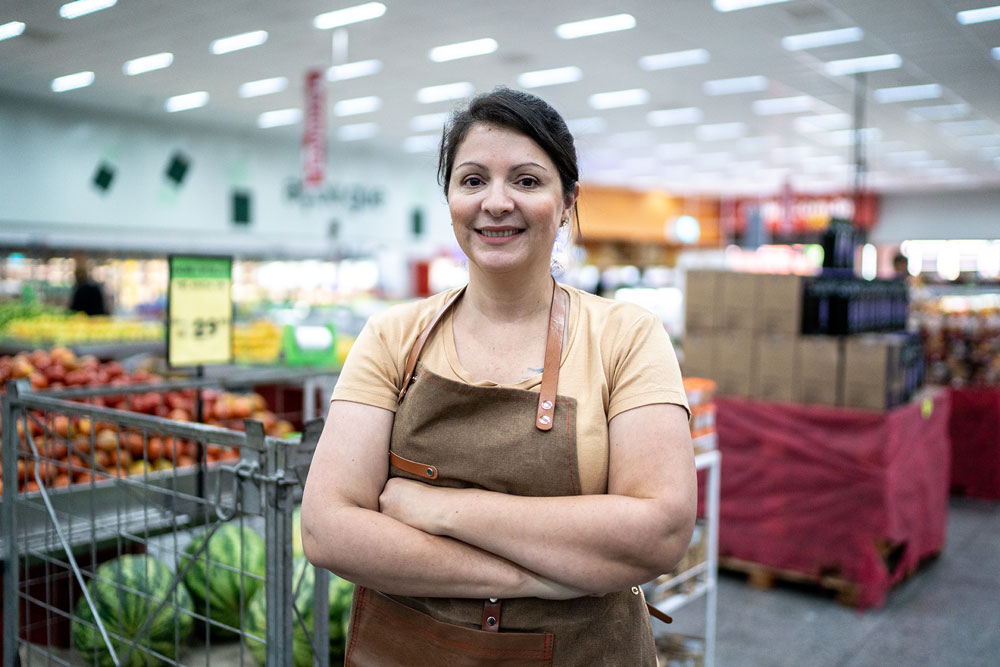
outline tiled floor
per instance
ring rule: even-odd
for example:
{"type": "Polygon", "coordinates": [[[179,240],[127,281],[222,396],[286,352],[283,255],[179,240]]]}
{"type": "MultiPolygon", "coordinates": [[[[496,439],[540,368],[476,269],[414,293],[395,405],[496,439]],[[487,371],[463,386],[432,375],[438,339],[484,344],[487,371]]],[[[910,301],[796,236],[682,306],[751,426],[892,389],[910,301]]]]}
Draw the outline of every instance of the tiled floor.
{"type": "MultiPolygon", "coordinates": [[[[721,576],[718,601],[716,658],[717,667],[984,667],[1000,665],[1000,503],[952,499],[946,545],[941,555],[890,593],[883,608],[861,612],[847,608],[822,595],[779,585],[769,591],[749,588],[743,577],[721,576]]],[[[704,634],[704,604],[698,603],[677,612],[670,631],[693,635],[704,634]]]]}

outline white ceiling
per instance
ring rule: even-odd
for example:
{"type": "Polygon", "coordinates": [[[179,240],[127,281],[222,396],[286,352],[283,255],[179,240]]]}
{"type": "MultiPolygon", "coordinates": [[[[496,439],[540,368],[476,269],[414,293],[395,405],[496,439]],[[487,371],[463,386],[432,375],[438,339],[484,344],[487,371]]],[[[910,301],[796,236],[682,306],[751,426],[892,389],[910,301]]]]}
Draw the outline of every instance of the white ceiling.
{"type": "MultiPolygon", "coordinates": [[[[522,72],[575,65],[583,72],[580,81],[534,89],[570,120],[601,118],[604,130],[578,134],[584,181],[648,189],[661,187],[681,192],[772,193],[788,181],[799,191],[841,191],[854,186],[853,114],[856,102],[856,77],[828,75],[826,61],[898,53],[900,68],[865,74],[863,128],[875,128],[863,145],[868,158],[867,185],[882,191],[1000,187],[1000,61],[990,55],[1000,44],[1000,21],[961,25],[955,12],[996,4],[998,0],[793,0],[733,12],[714,11],[712,0],[505,0],[385,0],[384,16],[346,27],[347,48],[336,55],[337,61],[381,60],[383,69],[375,75],[327,84],[331,153],[344,124],[376,123],[377,135],[357,142],[397,156],[408,137],[436,133],[410,129],[413,116],[448,111],[458,102],[417,103],[416,91],[425,86],[467,81],[480,92],[501,84],[515,86],[522,72]],[[557,24],[620,13],[633,15],[634,29],[571,40],[556,37],[557,24]],[[862,28],[861,41],[800,51],[785,51],[780,40],[785,36],[850,27],[862,28]],[[499,42],[495,53],[442,63],[432,62],[426,54],[434,46],[488,37],[499,42]],[[647,72],[637,65],[642,56],[693,49],[708,50],[708,63],[647,72]],[[649,91],[648,103],[598,111],[587,104],[590,94],[636,88],[649,91]],[[714,97],[702,91],[705,80],[766,76],[766,90],[714,97]],[[939,83],[940,98],[908,102],[878,103],[876,89],[939,83]],[[757,99],[811,96],[810,111],[758,116],[753,104],[757,99]],[[701,109],[701,123],[653,127],[646,116],[652,111],[688,107],[701,109]],[[379,111],[339,118],[333,112],[336,101],[374,95],[382,99],[379,111]],[[914,116],[914,108],[966,105],[951,125],[914,116]],[[708,140],[702,125],[745,123],[742,137],[708,140]],[[840,134],[806,130],[811,118],[841,113],[840,134]]],[[[71,20],[59,17],[60,0],[3,0],[0,22],[21,21],[27,26],[22,35],[0,42],[0,95],[141,115],[163,122],[225,128],[300,141],[302,125],[257,129],[258,115],[271,110],[302,107],[304,71],[334,64],[333,31],[312,27],[315,15],[356,4],[361,0],[121,0],[111,8],[71,20]],[[267,30],[269,39],[259,47],[213,56],[208,47],[214,39],[254,30],[267,30]],[[172,67],[134,76],[123,74],[124,61],[160,52],[174,53],[172,67]],[[290,81],[282,93],[243,99],[236,92],[242,83],[281,75],[290,81]],[[168,96],[206,90],[210,96],[207,106],[172,114],[163,109],[168,96]],[[89,70],[96,75],[91,86],[57,94],[50,90],[53,77],[89,70]]]]}

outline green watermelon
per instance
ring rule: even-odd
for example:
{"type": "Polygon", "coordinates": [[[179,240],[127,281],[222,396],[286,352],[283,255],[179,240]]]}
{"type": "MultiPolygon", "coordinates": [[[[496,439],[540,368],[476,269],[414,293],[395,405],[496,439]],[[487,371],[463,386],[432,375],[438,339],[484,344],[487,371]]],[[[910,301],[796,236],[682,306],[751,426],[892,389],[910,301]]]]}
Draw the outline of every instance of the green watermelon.
{"type": "MultiPolygon", "coordinates": [[[[308,628],[310,637],[314,626],[313,613],[315,583],[315,568],[303,557],[296,557],[293,562],[293,582],[294,606],[298,613],[293,616],[293,645],[294,667],[310,667],[314,664],[312,647],[303,625],[308,628]]],[[[354,587],[352,583],[330,574],[329,594],[330,610],[329,619],[330,665],[343,664],[347,626],[354,587]]],[[[259,665],[265,666],[266,643],[254,637],[268,638],[266,625],[266,591],[261,588],[250,602],[244,625],[244,636],[247,649],[259,665]]]]}
{"type": "MultiPolygon", "coordinates": [[[[181,584],[170,590],[175,580],[173,574],[165,564],[147,555],[125,555],[100,566],[86,587],[122,666],[133,667],[164,664],[165,660],[159,654],[171,660],[178,658],[178,648],[184,646],[193,628],[193,604],[188,592],[181,584]],[[140,633],[147,620],[165,598],[169,600],[155,616],[144,633],[140,633]],[[122,661],[130,650],[128,658],[122,661]]],[[[73,613],[71,634],[73,644],[87,665],[106,667],[116,664],[96,625],[94,611],[82,594],[73,613]]]]}
{"type": "Polygon", "coordinates": [[[211,619],[210,633],[218,637],[234,636],[241,625],[241,612],[262,585],[266,569],[266,547],[263,538],[254,530],[246,526],[241,527],[236,523],[227,523],[222,525],[210,536],[207,549],[201,550],[209,531],[203,531],[194,538],[181,555],[178,569],[183,571],[194,554],[194,561],[184,578],[184,582],[194,601],[196,612],[211,619]]]}

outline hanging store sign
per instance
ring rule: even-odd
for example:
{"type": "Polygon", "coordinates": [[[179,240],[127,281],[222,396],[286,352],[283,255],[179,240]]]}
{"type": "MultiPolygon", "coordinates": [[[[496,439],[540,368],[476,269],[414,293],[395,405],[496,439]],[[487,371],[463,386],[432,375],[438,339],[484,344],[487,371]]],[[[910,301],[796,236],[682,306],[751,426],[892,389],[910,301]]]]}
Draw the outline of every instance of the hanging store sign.
{"type": "Polygon", "coordinates": [[[731,215],[724,220],[724,230],[729,236],[741,237],[745,234],[753,218],[759,217],[764,228],[774,237],[781,238],[815,235],[826,230],[834,219],[850,220],[857,229],[868,230],[877,224],[879,199],[876,193],[821,195],[793,194],[787,186],[779,196],[755,199],[739,199],[732,203],[731,215]]]}
{"type": "Polygon", "coordinates": [[[307,71],[305,80],[304,131],[302,148],[303,170],[303,182],[307,188],[316,187],[322,184],[325,178],[325,168],[327,156],[326,135],[326,124],[325,73],[318,68],[307,71]]]}
{"type": "Polygon", "coordinates": [[[232,257],[206,257],[170,256],[169,261],[169,279],[167,313],[167,360],[171,368],[230,363],[232,359],[233,313],[232,288],[232,257]]]}

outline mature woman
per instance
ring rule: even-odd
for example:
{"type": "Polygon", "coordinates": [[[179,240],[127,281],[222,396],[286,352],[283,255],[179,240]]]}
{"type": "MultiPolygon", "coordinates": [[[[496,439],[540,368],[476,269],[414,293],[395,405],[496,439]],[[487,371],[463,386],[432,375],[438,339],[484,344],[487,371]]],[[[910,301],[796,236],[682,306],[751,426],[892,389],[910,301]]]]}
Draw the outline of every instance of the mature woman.
{"type": "Polygon", "coordinates": [[[696,486],[686,400],[674,352],[659,320],[647,311],[555,283],[550,272],[551,251],[558,230],[572,219],[579,191],[575,147],[565,122],[551,106],[533,95],[503,88],[478,96],[452,118],[442,139],[439,169],[457,241],[468,258],[469,284],[423,300],[392,307],[372,318],[355,343],[335,389],[326,426],[311,466],[303,500],[303,543],[309,560],[357,583],[346,657],[348,665],[656,665],[649,614],[638,585],[672,568],[684,552],[693,528],[696,486]]]}

